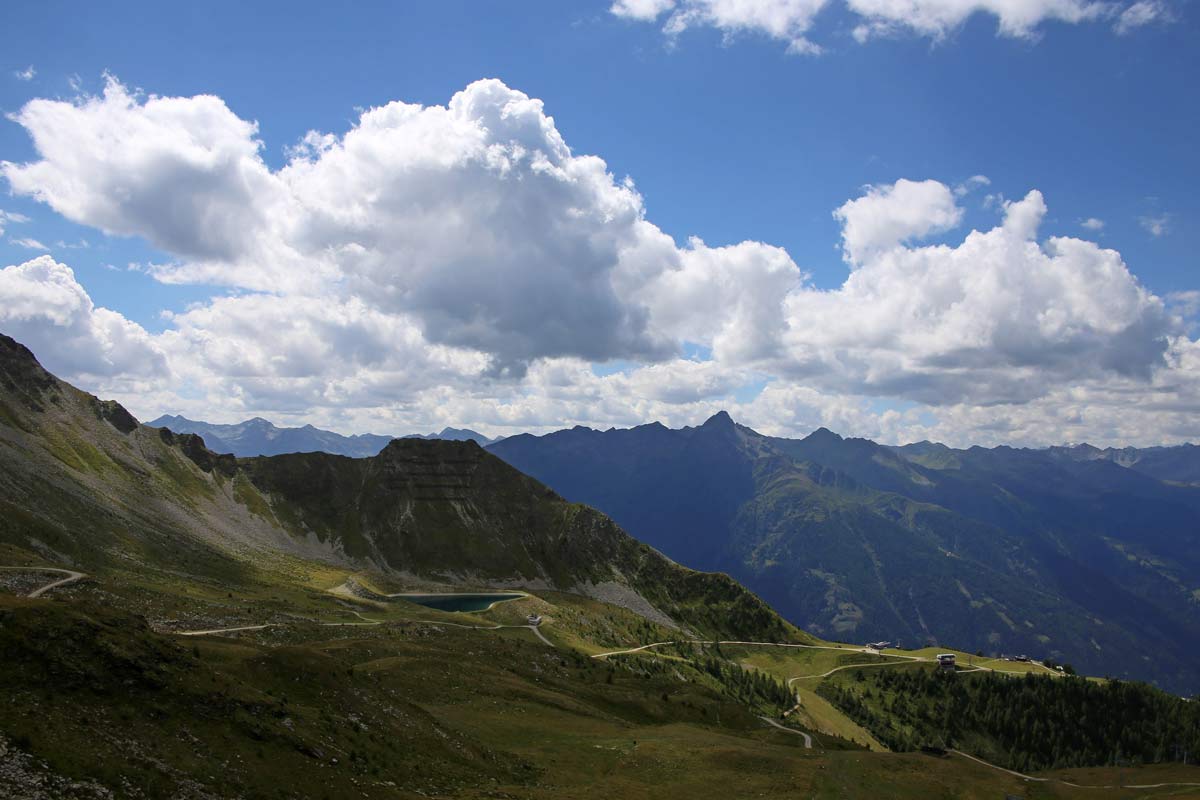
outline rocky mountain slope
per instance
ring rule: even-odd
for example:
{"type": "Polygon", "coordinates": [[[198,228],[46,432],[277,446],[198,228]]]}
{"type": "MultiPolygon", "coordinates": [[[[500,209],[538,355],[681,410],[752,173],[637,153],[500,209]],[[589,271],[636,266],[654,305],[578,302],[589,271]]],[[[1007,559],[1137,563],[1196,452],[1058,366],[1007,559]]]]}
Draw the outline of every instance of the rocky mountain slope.
{"type": "Polygon", "coordinates": [[[141,425],[118,404],[98,400],[46,373],[28,350],[6,336],[0,338],[0,539],[57,563],[77,565],[89,570],[136,570],[140,563],[228,581],[284,557],[330,563],[410,578],[458,584],[527,586],[571,591],[626,607],[660,623],[710,634],[749,635],[771,640],[800,635],[758,599],[726,576],[692,572],[629,537],[600,512],[567,501],[471,442],[395,440],[376,456],[362,460],[316,452],[241,460],[212,452],[197,435],[141,425]]]}
{"type": "Polygon", "coordinates": [[[1200,632],[1200,490],[1160,480],[1107,459],[1081,460],[1050,452],[973,448],[964,452],[929,444],[890,448],[820,430],[800,441],[762,436],[721,413],[699,427],[671,430],[657,424],[603,432],[577,428],[539,437],[518,435],[491,447],[491,451],[574,500],[595,505],[635,535],[683,563],[731,573],[795,623],[829,638],[863,641],[883,638],[915,645],[950,642],[991,653],[1027,653],[1071,661],[1090,672],[1152,679],[1179,692],[1200,689],[1200,667],[1194,659],[1200,632]]]}

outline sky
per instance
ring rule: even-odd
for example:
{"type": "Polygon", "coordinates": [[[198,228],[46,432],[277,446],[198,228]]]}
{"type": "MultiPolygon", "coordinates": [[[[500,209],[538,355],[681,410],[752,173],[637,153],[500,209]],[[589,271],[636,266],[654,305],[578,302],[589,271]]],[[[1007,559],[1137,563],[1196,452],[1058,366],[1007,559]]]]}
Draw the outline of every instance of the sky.
{"type": "Polygon", "coordinates": [[[0,331],[28,344],[51,371],[92,393],[119,400],[144,421],[168,412],[221,423],[254,416],[354,433],[406,433],[459,425],[498,435],[582,425],[697,424],[719,409],[766,433],[801,436],[820,426],[889,443],[1154,445],[1200,440],[1200,198],[1196,132],[1200,118],[1200,56],[1194,7],[1178,0],[620,0],[592,3],[249,4],[215,3],[189,8],[133,3],[107,8],[60,3],[14,4],[0,12],[0,331]]]}

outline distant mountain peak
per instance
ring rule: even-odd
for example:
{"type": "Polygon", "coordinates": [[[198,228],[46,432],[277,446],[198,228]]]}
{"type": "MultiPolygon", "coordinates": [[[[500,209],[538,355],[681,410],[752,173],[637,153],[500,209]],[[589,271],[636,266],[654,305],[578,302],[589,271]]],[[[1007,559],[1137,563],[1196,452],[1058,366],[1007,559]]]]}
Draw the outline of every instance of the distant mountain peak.
{"type": "Polygon", "coordinates": [[[706,420],[701,427],[709,428],[710,427],[732,427],[736,424],[726,410],[721,410],[706,420]]]}
{"type": "Polygon", "coordinates": [[[802,441],[821,442],[840,442],[844,441],[843,437],[835,433],[824,426],[818,428],[802,441]]]}

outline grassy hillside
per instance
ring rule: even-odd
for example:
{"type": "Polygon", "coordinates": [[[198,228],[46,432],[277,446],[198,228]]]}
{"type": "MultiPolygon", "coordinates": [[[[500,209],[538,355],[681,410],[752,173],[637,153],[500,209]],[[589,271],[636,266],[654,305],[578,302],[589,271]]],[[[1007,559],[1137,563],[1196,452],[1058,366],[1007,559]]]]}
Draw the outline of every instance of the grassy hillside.
{"type": "MultiPolygon", "coordinates": [[[[444,614],[400,603],[382,607],[357,602],[358,616],[332,595],[312,600],[305,614],[278,615],[293,600],[281,586],[267,588],[259,619],[276,619],[276,627],[219,636],[185,637],[157,632],[140,616],[116,608],[138,599],[151,610],[167,602],[108,579],[91,579],[58,591],[54,600],[27,600],[0,593],[0,689],[9,700],[0,707],[0,794],[26,791],[35,783],[63,789],[52,797],[101,797],[104,790],[142,798],[507,797],[550,798],[715,798],[727,796],[869,798],[887,784],[889,797],[987,798],[1009,794],[1047,798],[1094,796],[1058,783],[1035,784],[961,758],[867,751],[833,735],[820,734],[815,747],[806,750],[800,737],[767,727],[756,715],[780,712],[771,671],[737,667],[758,652],[750,646],[689,646],[672,652],[596,660],[566,640],[590,643],[590,630],[620,637],[664,634],[624,609],[569,595],[546,593],[480,615],[444,614]],[[523,630],[470,630],[450,623],[484,625],[520,616],[532,608],[544,613],[554,649],[523,630]]],[[[1200,780],[1197,770],[1166,767],[1125,773],[1126,781],[1200,780]]],[[[1120,773],[1099,769],[1088,774],[1093,782],[1117,780],[1120,773]]],[[[184,596],[203,588],[176,583],[171,591],[184,596]]],[[[1170,795],[1179,787],[1162,787],[1143,796],[1170,795]]],[[[833,652],[833,661],[856,660],[854,654],[833,652]]]]}

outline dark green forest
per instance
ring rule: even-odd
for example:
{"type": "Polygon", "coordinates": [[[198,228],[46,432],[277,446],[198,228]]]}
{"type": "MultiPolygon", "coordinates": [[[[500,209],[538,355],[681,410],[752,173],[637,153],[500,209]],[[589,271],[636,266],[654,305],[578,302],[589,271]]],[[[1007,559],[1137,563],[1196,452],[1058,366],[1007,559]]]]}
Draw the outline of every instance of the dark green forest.
{"type": "Polygon", "coordinates": [[[709,657],[703,663],[703,669],[723,686],[726,693],[734,699],[751,706],[762,706],[784,712],[795,704],[794,695],[786,684],[765,672],[747,669],[736,663],[709,657]]]}
{"type": "Polygon", "coordinates": [[[956,674],[923,669],[898,670],[856,671],[851,678],[822,684],[817,691],[892,749],[904,751],[925,747],[959,748],[1019,771],[1091,766],[1191,761],[1200,756],[1200,709],[1198,705],[1145,684],[1121,681],[1095,682],[1082,679],[1027,675],[1021,679],[992,673],[956,674]]]}

